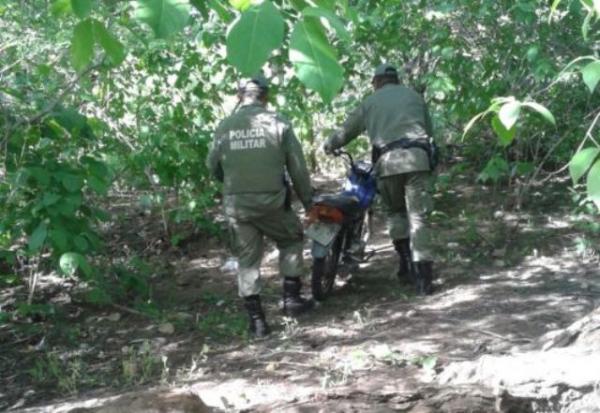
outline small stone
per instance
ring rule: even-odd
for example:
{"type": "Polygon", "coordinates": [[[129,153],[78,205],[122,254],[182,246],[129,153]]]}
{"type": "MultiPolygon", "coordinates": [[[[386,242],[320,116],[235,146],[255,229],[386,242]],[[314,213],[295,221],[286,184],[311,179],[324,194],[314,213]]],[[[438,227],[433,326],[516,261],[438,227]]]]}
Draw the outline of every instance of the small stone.
{"type": "Polygon", "coordinates": [[[451,249],[455,249],[459,247],[459,243],[455,242],[448,242],[447,245],[447,247],[451,249]]]}
{"type": "Polygon", "coordinates": [[[193,319],[194,317],[192,314],[183,312],[179,312],[177,313],[176,314],[176,318],[179,320],[185,321],[193,319]]]}
{"type": "Polygon", "coordinates": [[[171,335],[172,334],[175,332],[175,328],[173,324],[169,323],[163,323],[165,324],[161,324],[158,328],[158,331],[163,334],[171,335]]]}
{"type": "Polygon", "coordinates": [[[505,256],[506,254],[506,248],[499,248],[501,249],[496,249],[492,252],[492,256],[495,257],[500,258],[505,256]]]}
{"type": "Polygon", "coordinates": [[[416,310],[413,309],[406,312],[406,317],[412,317],[416,315],[417,314],[416,310]]]}
{"type": "Polygon", "coordinates": [[[121,314],[117,312],[111,314],[107,317],[106,318],[107,320],[113,322],[118,322],[121,318],[121,314]]]}
{"type": "Polygon", "coordinates": [[[494,216],[495,219],[499,219],[503,218],[505,214],[504,213],[503,211],[495,211],[493,216],[494,216]]]}
{"type": "Polygon", "coordinates": [[[275,371],[277,367],[277,363],[273,362],[271,362],[266,366],[265,370],[268,372],[272,372],[275,371]]]}
{"type": "Polygon", "coordinates": [[[494,266],[497,267],[504,267],[506,266],[506,262],[503,260],[494,260],[493,263],[494,266]]]}

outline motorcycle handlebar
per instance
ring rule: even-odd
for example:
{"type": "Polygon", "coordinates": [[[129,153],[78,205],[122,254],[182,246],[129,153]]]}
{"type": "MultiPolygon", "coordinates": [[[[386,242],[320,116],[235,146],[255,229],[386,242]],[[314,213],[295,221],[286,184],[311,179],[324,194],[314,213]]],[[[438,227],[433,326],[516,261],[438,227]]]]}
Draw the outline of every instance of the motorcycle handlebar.
{"type": "Polygon", "coordinates": [[[343,156],[347,157],[350,164],[351,165],[353,166],[354,164],[354,160],[352,156],[349,152],[345,151],[342,149],[336,149],[332,151],[332,154],[337,157],[342,156],[343,156]]]}

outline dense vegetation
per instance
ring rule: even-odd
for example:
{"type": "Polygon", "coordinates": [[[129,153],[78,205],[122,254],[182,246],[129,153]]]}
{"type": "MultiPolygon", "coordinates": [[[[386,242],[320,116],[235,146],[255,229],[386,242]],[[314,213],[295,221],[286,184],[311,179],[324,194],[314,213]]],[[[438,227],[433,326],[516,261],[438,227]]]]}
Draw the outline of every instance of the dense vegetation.
{"type": "MultiPolygon", "coordinates": [[[[204,161],[216,123],[233,109],[232,97],[238,77],[263,70],[273,83],[272,105],[291,119],[315,171],[319,166],[318,149],[327,133],[368,90],[373,66],[385,60],[403,67],[403,81],[425,94],[434,115],[436,137],[447,157],[461,155],[453,170],[475,169],[481,182],[507,188],[508,206],[518,207],[527,200],[528,189],[569,170],[575,187],[573,207],[591,210],[600,205],[600,109],[597,85],[600,80],[600,41],[597,30],[600,2],[589,0],[542,2],[531,0],[506,1],[266,0],[259,2],[248,0],[142,0],[137,1],[47,0],[18,1],[0,0],[0,72],[0,284],[28,283],[32,303],[38,274],[53,270],[88,281],[88,300],[101,304],[120,299],[129,288],[107,291],[115,280],[142,295],[147,292],[137,263],[114,261],[102,233],[114,223],[110,211],[117,199],[133,200],[131,205],[156,214],[161,240],[175,247],[190,234],[190,228],[217,236],[219,228],[206,212],[214,205],[218,189],[209,181],[204,161]]],[[[448,185],[451,169],[438,177],[438,189],[448,185]]],[[[10,318],[15,305],[0,309],[0,317],[10,318]]],[[[366,148],[364,141],[355,143],[356,152],[366,148]]]]}

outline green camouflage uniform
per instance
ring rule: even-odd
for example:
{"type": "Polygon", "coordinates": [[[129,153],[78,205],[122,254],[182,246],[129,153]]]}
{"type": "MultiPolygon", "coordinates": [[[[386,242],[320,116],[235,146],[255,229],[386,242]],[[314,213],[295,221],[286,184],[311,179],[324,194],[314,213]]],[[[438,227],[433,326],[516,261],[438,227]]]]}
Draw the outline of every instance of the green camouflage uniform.
{"type": "MultiPolygon", "coordinates": [[[[388,219],[390,236],[393,240],[410,238],[413,261],[432,261],[432,254],[430,248],[430,235],[427,224],[427,216],[431,208],[430,180],[431,174],[428,155],[422,148],[398,148],[385,153],[375,165],[375,172],[378,179],[378,187],[388,219]]],[[[364,100],[349,116],[341,128],[330,137],[327,145],[332,149],[342,147],[366,130],[372,144],[380,147],[402,138],[415,139],[432,137],[432,127],[427,107],[422,97],[413,90],[397,84],[386,84],[364,100]]]]}
{"type": "Polygon", "coordinates": [[[260,280],[260,265],[263,253],[263,235],[274,240],[279,250],[279,266],[281,275],[285,277],[297,277],[303,275],[303,228],[296,214],[285,206],[286,193],[285,176],[286,170],[292,181],[294,189],[306,209],[312,200],[312,189],[302,149],[289,122],[276,113],[268,111],[259,102],[251,102],[242,105],[234,114],[224,120],[218,127],[207,160],[207,164],[213,176],[223,182],[224,210],[232,232],[234,252],[239,261],[238,285],[240,296],[245,297],[259,294],[261,289],[260,280]]]}

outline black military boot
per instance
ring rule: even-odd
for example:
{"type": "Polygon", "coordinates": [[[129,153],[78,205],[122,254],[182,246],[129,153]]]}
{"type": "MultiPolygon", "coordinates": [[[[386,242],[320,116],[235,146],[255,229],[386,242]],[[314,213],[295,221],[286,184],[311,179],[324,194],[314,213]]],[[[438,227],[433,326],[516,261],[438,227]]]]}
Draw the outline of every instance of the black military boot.
{"type": "Polygon", "coordinates": [[[399,256],[399,270],[398,268],[397,276],[401,283],[408,284],[414,278],[413,273],[413,264],[411,256],[410,245],[410,240],[407,238],[403,239],[397,239],[393,241],[394,246],[399,256]]]}
{"type": "Polygon", "coordinates": [[[264,313],[261,305],[260,296],[258,295],[253,295],[251,296],[244,297],[244,304],[249,316],[249,330],[251,334],[256,337],[264,337],[269,334],[271,330],[266,321],[264,313]]]}
{"type": "Polygon", "coordinates": [[[432,261],[422,261],[420,262],[415,262],[414,265],[415,272],[416,290],[417,295],[428,295],[433,293],[433,287],[432,282],[433,278],[432,271],[432,261]]]}
{"type": "Polygon", "coordinates": [[[285,277],[283,287],[283,313],[289,316],[297,316],[313,308],[314,306],[314,301],[302,298],[300,294],[301,286],[301,282],[299,277],[285,277]]]}

